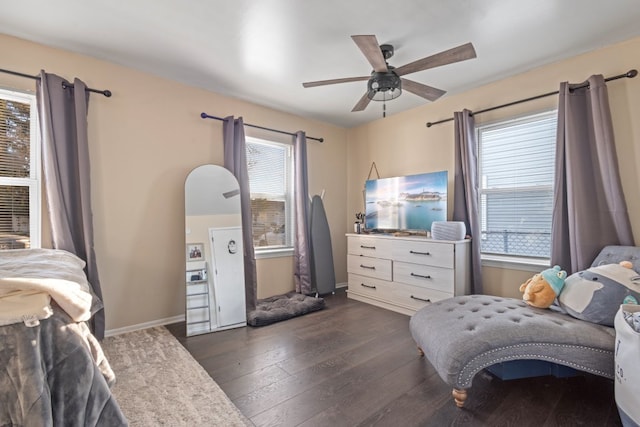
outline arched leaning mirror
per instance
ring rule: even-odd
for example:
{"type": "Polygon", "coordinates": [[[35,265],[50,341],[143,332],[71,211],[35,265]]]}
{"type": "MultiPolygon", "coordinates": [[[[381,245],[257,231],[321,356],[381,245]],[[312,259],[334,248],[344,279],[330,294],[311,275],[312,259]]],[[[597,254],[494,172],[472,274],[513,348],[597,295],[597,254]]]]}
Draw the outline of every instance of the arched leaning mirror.
{"type": "Polygon", "coordinates": [[[186,336],[243,326],[246,324],[242,233],[239,188],[237,180],[226,168],[215,165],[202,165],[191,171],[185,180],[186,292],[186,336]]]}

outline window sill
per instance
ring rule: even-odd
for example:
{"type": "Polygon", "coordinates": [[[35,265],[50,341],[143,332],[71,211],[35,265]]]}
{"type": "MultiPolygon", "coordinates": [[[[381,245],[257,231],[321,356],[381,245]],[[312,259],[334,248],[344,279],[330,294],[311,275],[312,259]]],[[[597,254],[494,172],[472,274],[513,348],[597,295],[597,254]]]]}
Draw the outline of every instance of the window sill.
{"type": "Polygon", "coordinates": [[[481,266],[534,272],[539,272],[550,267],[550,260],[548,259],[531,258],[523,257],[515,257],[495,255],[491,255],[481,254],[481,266]]]}
{"type": "Polygon", "coordinates": [[[284,248],[262,249],[254,249],[255,259],[262,259],[284,257],[290,257],[294,255],[294,248],[290,247],[284,248]]]}

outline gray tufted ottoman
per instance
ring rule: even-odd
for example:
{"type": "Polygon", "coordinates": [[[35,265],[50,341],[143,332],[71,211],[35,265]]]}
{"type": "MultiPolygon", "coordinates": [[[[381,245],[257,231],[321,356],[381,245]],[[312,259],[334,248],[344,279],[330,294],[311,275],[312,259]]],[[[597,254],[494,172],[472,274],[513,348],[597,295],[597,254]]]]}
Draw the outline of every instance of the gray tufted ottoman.
{"type": "Polygon", "coordinates": [[[615,329],[580,320],[549,309],[541,309],[528,306],[522,300],[484,295],[471,295],[451,298],[428,305],[414,314],[410,321],[410,331],[420,350],[431,363],[443,380],[454,388],[453,394],[457,405],[462,408],[467,395],[466,390],[471,386],[474,376],[483,369],[500,362],[530,359],[548,361],[614,379],[614,351],[615,329]]]}

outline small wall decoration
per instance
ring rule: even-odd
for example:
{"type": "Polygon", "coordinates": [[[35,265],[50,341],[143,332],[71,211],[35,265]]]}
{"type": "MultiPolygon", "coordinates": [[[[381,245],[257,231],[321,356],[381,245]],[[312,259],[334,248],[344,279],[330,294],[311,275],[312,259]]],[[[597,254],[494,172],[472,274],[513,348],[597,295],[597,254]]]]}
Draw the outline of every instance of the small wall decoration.
{"type": "Polygon", "coordinates": [[[232,239],[228,243],[228,250],[230,254],[235,254],[237,251],[237,246],[236,241],[232,239]]]}
{"type": "Polygon", "coordinates": [[[204,245],[201,243],[191,243],[186,245],[186,249],[187,261],[200,261],[204,259],[204,245]]]}

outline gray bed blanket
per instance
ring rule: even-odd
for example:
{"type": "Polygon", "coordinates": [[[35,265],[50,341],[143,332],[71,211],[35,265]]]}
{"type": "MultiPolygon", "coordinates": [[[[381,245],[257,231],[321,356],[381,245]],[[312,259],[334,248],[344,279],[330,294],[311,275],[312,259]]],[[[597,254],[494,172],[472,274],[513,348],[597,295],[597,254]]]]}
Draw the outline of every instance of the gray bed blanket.
{"type": "Polygon", "coordinates": [[[97,342],[84,322],[75,322],[53,302],[54,315],[40,321],[39,325],[30,327],[21,322],[0,327],[0,426],[118,426],[129,425],[110,391],[110,384],[116,379],[97,342]]]}

